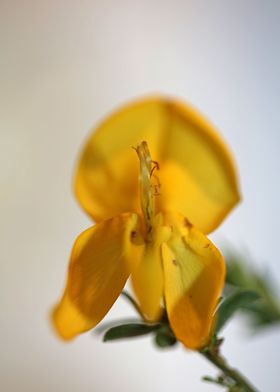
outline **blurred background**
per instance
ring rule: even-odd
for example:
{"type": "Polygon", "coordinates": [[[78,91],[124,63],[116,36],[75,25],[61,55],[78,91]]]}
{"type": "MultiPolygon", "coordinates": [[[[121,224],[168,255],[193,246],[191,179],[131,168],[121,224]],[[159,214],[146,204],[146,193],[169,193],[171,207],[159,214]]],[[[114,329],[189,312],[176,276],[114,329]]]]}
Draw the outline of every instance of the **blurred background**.
{"type": "MultiPolygon", "coordinates": [[[[0,149],[1,269],[0,282],[1,320],[0,389],[5,392],[94,391],[106,392],[115,391],[151,392],[216,391],[218,387],[201,383],[201,375],[216,375],[216,370],[197,355],[180,348],[162,352],[155,349],[148,338],[118,343],[102,343],[100,337],[91,333],[85,334],[69,345],[58,340],[51,330],[48,319],[49,310],[61,293],[73,239],[91,224],[74,199],[71,186],[73,168],[79,151],[91,127],[117,106],[139,95],[156,92],[171,94],[189,101],[206,115],[217,127],[233,151],[239,169],[243,201],[211,238],[220,246],[230,241],[240,249],[248,249],[259,267],[271,272],[280,288],[279,237],[279,209],[280,127],[279,112],[280,86],[279,78],[280,60],[279,36],[280,1],[238,0],[234,1],[192,0],[155,1],[151,0],[83,0],[79,1],[53,0],[0,0],[0,7],[0,87],[0,149]]],[[[263,391],[279,391],[278,375],[280,328],[270,328],[258,335],[251,335],[238,317],[225,331],[224,353],[231,363],[239,368],[263,391]]],[[[121,298],[113,308],[107,320],[132,315],[133,311],[121,298]]]]}

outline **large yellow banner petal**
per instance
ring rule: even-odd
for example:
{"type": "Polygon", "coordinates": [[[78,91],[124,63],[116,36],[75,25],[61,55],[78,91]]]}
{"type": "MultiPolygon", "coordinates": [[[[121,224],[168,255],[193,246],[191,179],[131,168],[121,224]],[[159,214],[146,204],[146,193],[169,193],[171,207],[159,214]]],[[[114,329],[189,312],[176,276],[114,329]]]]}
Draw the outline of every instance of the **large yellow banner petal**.
{"type": "Polygon", "coordinates": [[[137,229],[138,221],[137,215],[133,214],[124,214],[115,218],[105,221],[94,226],[83,232],[77,239],[73,247],[69,266],[67,282],[64,294],[62,299],[53,311],[53,323],[57,332],[63,339],[68,340],[80,333],[90,329],[100,322],[112,306],[122,290],[130,273],[129,268],[130,262],[130,258],[136,259],[138,246],[133,245],[132,238],[137,229]]]}
{"type": "Polygon", "coordinates": [[[212,125],[200,114],[191,107],[176,100],[163,97],[154,97],[131,103],[118,111],[101,124],[90,137],[81,155],[78,165],[75,180],[75,191],[78,199],[85,210],[96,220],[102,220],[127,211],[140,212],[140,203],[138,185],[139,164],[135,151],[130,147],[135,147],[144,140],[147,141],[153,159],[159,163],[160,169],[157,175],[161,185],[160,195],[156,197],[157,212],[172,210],[181,212],[198,228],[205,233],[211,232],[218,226],[227,214],[239,200],[238,183],[232,156],[212,125]]]}

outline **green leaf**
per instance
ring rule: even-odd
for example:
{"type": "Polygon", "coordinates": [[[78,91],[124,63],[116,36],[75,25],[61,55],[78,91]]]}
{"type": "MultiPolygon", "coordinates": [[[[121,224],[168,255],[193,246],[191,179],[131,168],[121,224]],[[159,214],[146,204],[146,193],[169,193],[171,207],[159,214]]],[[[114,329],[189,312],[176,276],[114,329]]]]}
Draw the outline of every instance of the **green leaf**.
{"type": "Polygon", "coordinates": [[[217,313],[218,313],[216,328],[216,333],[218,333],[225,325],[233,315],[236,311],[251,304],[255,301],[261,297],[257,292],[250,290],[244,290],[240,289],[235,291],[230,295],[223,301],[218,309],[217,313]]]}
{"type": "Polygon", "coordinates": [[[157,330],[155,337],[155,343],[158,347],[163,348],[174,346],[177,342],[177,340],[170,328],[167,324],[163,325],[157,330]]]}
{"type": "Polygon", "coordinates": [[[257,269],[249,256],[245,256],[237,250],[226,250],[227,275],[226,284],[224,289],[224,293],[231,292],[233,286],[257,292],[262,298],[258,301],[247,304],[241,307],[241,310],[247,315],[250,322],[250,326],[255,332],[274,324],[280,323],[280,310],[279,297],[277,292],[275,283],[269,273],[257,269]]]}
{"type": "Polygon", "coordinates": [[[248,271],[248,266],[245,260],[243,255],[236,252],[235,253],[231,252],[226,252],[229,253],[225,256],[226,260],[227,267],[226,282],[231,285],[243,288],[251,288],[252,282],[252,271],[248,271]]]}
{"type": "Polygon", "coordinates": [[[109,329],[105,334],[103,338],[104,342],[108,341],[134,337],[146,335],[158,329],[159,328],[159,324],[149,325],[150,324],[138,323],[129,323],[131,324],[127,324],[119,325],[109,329]]]}
{"type": "Polygon", "coordinates": [[[223,386],[228,387],[228,385],[222,376],[217,376],[219,377],[215,378],[208,376],[204,376],[203,375],[202,380],[206,382],[212,383],[223,386]]]}
{"type": "Polygon", "coordinates": [[[177,342],[176,338],[171,336],[166,335],[161,333],[157,333],[155,337],[155,342],[158,347],[163,348],[174,346],[177,342]]]}

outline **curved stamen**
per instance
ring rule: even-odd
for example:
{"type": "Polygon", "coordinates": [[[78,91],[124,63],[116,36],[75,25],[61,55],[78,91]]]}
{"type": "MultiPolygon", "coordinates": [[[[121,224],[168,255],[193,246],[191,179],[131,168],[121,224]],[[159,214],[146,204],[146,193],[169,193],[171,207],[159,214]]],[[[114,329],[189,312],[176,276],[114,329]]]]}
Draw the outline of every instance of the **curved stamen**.
{"type": "Polygon", "coordinates": [[[138,155],[140,162],[139,185],[140,189],[140,193],[141,207],[146,227],[146,232],[148,239],[152,230],[153,220],[155,212],[154,211],[154,196],[158,195],[159,193],[160,184],[158,178],[154,175],[154,171],[159,169],[158,163],[152,160],[151,157],[147,142],[143,140],[135,149],[138,155]],[[152,179],[155,178],[156,182],[154,185],[152,179]]]}

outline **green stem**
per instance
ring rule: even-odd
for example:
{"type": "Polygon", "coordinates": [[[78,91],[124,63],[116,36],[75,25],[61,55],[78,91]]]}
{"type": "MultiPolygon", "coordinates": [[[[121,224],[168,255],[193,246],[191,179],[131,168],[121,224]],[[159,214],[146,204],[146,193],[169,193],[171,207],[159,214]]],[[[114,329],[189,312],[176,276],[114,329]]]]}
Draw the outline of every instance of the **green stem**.
{"type": "Polygon", "coordinates": [[[258,392],[256,388],[250,384],[250,382],[237,370],[229,366],[224,358],[217,352],[209,348],[200,352],[204,357],[219,369],[220,369],[225,377],[234,382],[234,386],[229,389],[230,391],[237,390],[236,388],[242,392],[258,392]]]}
{"type": "Polygon", "coordinates": [[[137,303],[127,291],[123,290],[121,293],[131,304],[139,315],[145,322],[146,320],[143,314],[142,313],[140,308],[138,304],[137,303]]]}

